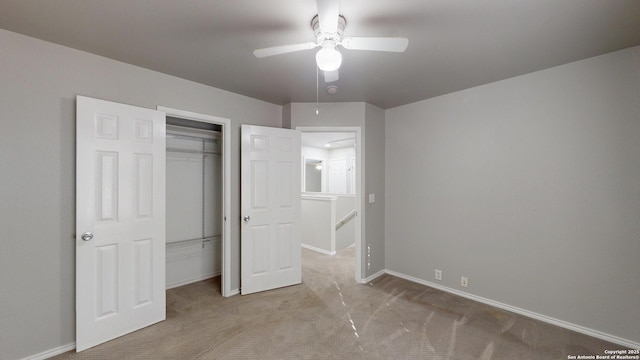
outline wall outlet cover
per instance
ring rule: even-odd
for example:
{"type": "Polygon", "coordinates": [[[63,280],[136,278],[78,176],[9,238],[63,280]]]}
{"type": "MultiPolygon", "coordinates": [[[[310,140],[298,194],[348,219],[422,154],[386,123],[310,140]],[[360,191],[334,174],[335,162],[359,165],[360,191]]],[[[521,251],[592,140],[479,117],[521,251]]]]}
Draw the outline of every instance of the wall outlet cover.
{"type": "Polygon", "coordinates": [[[438,269],[436,269],[435,272],[435,279],[438,280],[442,281],[442,271],[438,269]]]}

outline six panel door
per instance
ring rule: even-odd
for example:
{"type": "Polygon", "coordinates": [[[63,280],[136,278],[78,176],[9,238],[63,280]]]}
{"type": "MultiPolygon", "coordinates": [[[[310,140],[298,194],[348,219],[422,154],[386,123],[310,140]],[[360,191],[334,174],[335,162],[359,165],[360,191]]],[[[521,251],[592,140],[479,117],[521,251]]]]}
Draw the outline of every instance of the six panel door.
{"type": "Polygon", "coordinates": [[[300,133],[294,130],[246,125],[242,125],[241,182],[242,221],[241,230],[241,294],[247,294],[301,283],[300,211],[301,157],[300,133]]]}
{"type": "Polygon", "coordinates": [[[157,111],[80,96],[76,99],[77,146],[76,151],[76,350],[80,351],[165,319],[165,113],[157,111]]]}

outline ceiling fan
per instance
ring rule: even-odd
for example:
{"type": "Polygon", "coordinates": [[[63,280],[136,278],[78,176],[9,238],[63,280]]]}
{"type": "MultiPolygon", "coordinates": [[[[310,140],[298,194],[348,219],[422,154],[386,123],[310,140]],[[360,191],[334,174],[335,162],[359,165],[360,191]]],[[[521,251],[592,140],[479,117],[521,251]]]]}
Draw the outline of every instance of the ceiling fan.
{"type": "Polygon", "coordinates": [[[408,38],[374,37],[352,37],[342,38],[346,22],[345,18],[339,14],[340,0],[317,0],[318,13],[310,23],[317,41],[271,47],[256,50],[253,52],[256,57],[260,58],[292,52],[322,47],[316,54],[316,61],[318,68],[324,72],[325,83],[332,82],[339,79],[338,70],[342,62],[342,54],[335,48],[339,45],[347,49],[392,52],[404,52],[408,45],[408,38]]]}

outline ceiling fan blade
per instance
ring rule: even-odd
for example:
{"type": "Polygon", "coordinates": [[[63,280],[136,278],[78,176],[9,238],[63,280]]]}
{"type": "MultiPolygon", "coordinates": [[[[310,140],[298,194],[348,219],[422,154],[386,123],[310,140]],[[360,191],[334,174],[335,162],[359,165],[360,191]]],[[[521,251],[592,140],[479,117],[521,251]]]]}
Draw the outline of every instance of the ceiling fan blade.
{"type": "Polygon", "coordinates": [[[287,45],[285,45],[272,47],[254,50],[254,54],[257,58],[261,58],[276,55],[292,52],[311,49],[317,46],[317,44],[313,42],[304,43],[287,45]]]}
{"type": "Polygon", "coordinates": [[[333,71],[324,71],[324,79],[325,83],[328,83],[333,82],[339,80],[339,71],[337,70],[333,71]]]}
{"type": "Polygon", "coordinates": [[[397,52],[404,52],[408,46],[408,38],[372,37],[346,37],[341,42],[342,46],[347,49],[376,51],[397,52]]]}
{"type": "Polygon", "coordinates": [[[317,0],[318,19],[320,31],[324,33],[331,34],[336,33],[338,29],[339,12],[340,4],[340,0],[317,0]]]}

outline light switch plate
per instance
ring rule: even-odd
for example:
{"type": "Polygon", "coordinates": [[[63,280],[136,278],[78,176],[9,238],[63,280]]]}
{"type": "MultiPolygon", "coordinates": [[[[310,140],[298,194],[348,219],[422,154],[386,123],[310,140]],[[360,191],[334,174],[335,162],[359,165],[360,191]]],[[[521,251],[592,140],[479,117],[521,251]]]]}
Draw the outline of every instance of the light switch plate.
{"type": "Polygon", "coordinates": [[[369,195],[369,203],[375,203],[375,194],[371,193],[369,195]]]}

